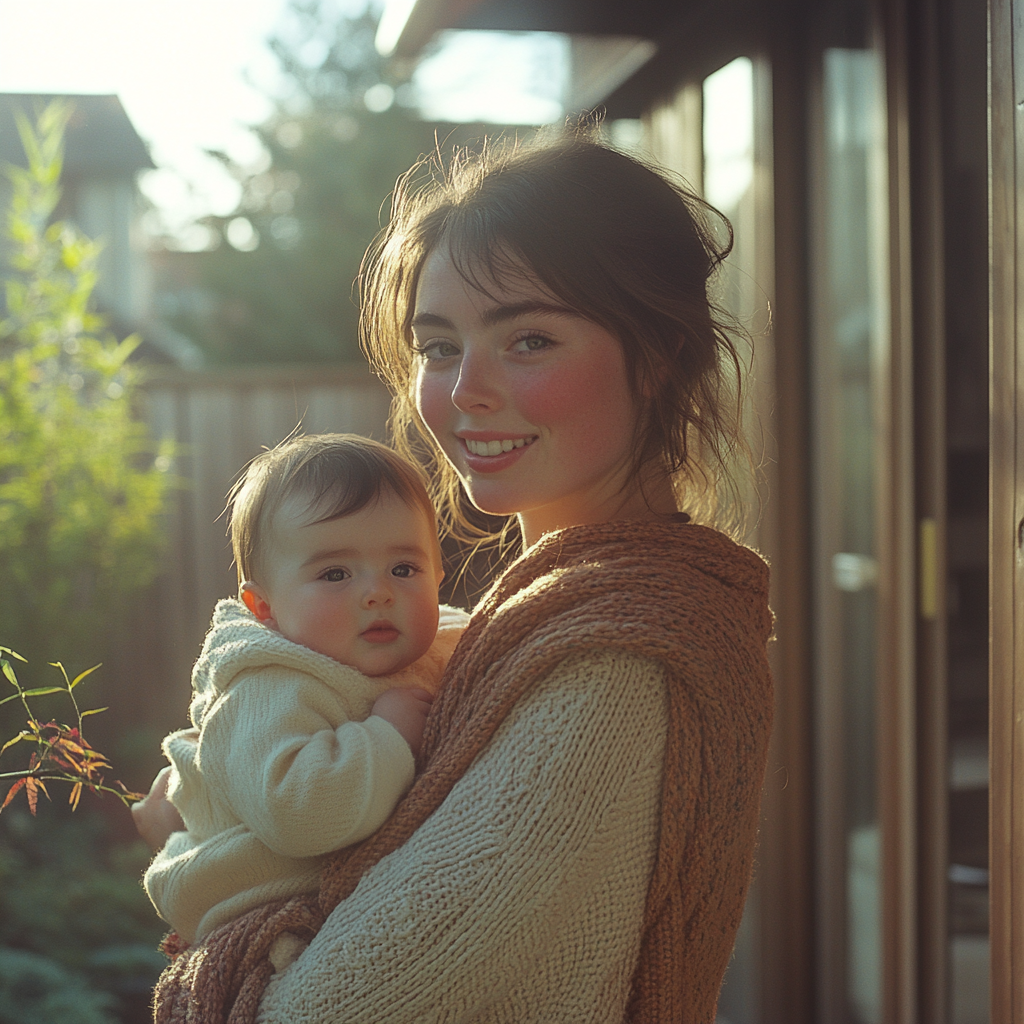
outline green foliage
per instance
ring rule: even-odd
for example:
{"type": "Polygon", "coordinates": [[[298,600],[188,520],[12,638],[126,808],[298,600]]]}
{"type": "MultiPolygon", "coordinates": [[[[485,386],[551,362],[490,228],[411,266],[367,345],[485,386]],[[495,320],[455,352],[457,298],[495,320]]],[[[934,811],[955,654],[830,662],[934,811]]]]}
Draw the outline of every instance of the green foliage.
{"type": "Polygon", "coordinates": [[[255,230],[252,251],[239,251],[226,241],[213,251],[196,255],[200,288],[213,301],[192,303],[170,294],[168,321],[203,347],[211,362],[319,362],[357,359],[357,305],[353,287],[364,250],[380,228],[380,209],[398,176],[434,144],[433,130],[397,104],[382,112],[369,112],[363,97],[372,86],[386,85],[386,69],[373,47],[376,17],[368,13],[338,20],[316,0],[294,0],[290,5],[292,33],[270,41],[292,91],[266,123],[255,129],[271,159],[270,167],[255,174],[233,164],[225,154],[215,154],[239,180],[243,194],[238,209],[228,216],[207,220],[219,237],[232,238],[232,221],[246,220],[255,230]],[[319,56],[310,63],[311,44],[315,44],[319,56]]]}
{"type": "Polygon", "coordinates": [[[38,665],[55,649],[74,665],[96,661],[118,611],[155,576],[160,542],[158,519],[168,484],[167,474],[156,468],[170,462],[160,458],[133,409],[139,370],[127,361],[138,339],[116,340],[90,306],[100,247],[67,223],[49,223],[60,196],[64,129],[70,109],[54,103],[41,112],[35,129],[22,117],[19,126],[29,166],[6,168],[14,189],[6,221],[8,279],[4,282],[6,313],[0,321],[0,579],[0,618],[6,639],[38,665]]]}
{"type": "Polygon", "coordinates": [[[117,1019],[109,1012],[114,1001],[111,995],[90,990],[83,979],[67,971],[49,957],[20,950],[0,948],[0,1024],[112,1024],[117,1019]]]}
{"type": "Polygon", "coordinates": [[[119,1020],[148,1020],[149,993],[166,959],[155,949],[164,930],[143,893],[138,880],[150,856],[142,842],[110,847],[102,816],[68,818],[59,812],[35,819],[18,807],[3,816],[0,832],[0,1024],[38,1024],[52,1020],[64,1024],[107,1024],[119,1020]]]}
{"type": "Polygon", "coordinates": [[[120,782],[113,786],[106,783],[102,770],[111,767],[103,755],[94,749],[84,737],[83,718],[107,710],[103,708],[82,710],[74,691],[98,666],[82,671],[72,681],[61,663],[51,663],[59,672],[63,685],[25,689],[18,680],[13,661],[25,662],[21,655],[0,645],[0,672],[15,689],[15,693],[0,700],[0,705],[18,700],[27,716],[27,727],[0,746],[0,756],[24,742],[33,747],[26,768],[0,772],[0,779],[15,779],[0,807],[1,813],[20,791],[24,791],[31,814],[35,814],[40,790],[49,799],[46,782],[57,781],[70,784],[69,804],[73,810],[77,808],[83,789],[87,788],[94,793],[111,792],[128,805],[129,801],[141,799],[143,794],[129,792],[120,782]],[[55,721],[41,722],[30,706],[28,699],[59,692],[65,693],[73,709],[77,724],[72,726],[55,721]]]}

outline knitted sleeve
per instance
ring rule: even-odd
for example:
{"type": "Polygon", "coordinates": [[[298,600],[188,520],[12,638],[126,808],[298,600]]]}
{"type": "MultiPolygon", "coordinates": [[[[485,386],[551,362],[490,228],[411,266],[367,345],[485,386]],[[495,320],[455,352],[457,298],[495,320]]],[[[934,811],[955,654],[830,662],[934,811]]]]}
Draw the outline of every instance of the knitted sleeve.
{"type": "Polygon", "coordinates": [[[657,842],[660,783],[666,728],[664,680],[660,668],[650,661],[621,653],[599,653],[567,660],[512,711],[489,745],[439,808],[406,844],[368,871],[351,897],[336,909],[312,944],[292,966],[272,980],[261,1006],[261,1024],[298,1024],[471,1022],[585,1020],[594,1024],[621,1024],[638,948],[643,909],[657,842]]]}
{"type": "Polygon", "coordinates": [[[236,684],[218,700],[202,724],[198,753],[204,787],[273,852],[288,857],[318,856],[363,839],[382,824],[413,780],[414,764],[411,749],[395,728],[379,717],[338,723],[337,702],[330,689],[311,677],[304,679],[296,672],[271,666],[236,684]]]}

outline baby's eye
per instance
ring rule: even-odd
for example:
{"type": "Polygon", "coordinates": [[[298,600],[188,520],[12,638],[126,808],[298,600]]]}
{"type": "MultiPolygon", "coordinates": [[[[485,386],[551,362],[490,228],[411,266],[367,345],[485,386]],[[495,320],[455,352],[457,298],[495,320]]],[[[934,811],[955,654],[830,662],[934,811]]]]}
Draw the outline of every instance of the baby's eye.
{"type": "Polygon", "coordinates": [[[413,345],[414,352],[421,358],[427,361],[436,361],[452,357],[459,354],[458,346],[446,339],[436,339],[425,343],[413,345]]]}
{"type": "Polygon", "coordinates": [[[417,567],[409,563],[402,563],[392,568],[391,572],[393,576],[400,578],[410,578],[420,571],[417,567]]]}
{"type": "Polygon", "coordinates": [[[321,575],[320,578],[328,582],[340,582],[352,576],[346,569],[338,567],[326,569],[321,575]]]}

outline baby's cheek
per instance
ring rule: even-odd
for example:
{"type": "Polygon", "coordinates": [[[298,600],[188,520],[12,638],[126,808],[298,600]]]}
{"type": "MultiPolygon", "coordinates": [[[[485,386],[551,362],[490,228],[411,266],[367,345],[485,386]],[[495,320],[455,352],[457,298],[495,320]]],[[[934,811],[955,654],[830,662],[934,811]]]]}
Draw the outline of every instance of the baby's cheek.
{"type": "Polygon", "coordinates": [[[422,654],[431,646],[436,635],[438,627],[438,603],[436,593],[426,593],[419,598],[413,607],[412,614],[413,621],[410,630],[414,637],[415,646],[422,648],[422,654]]]}

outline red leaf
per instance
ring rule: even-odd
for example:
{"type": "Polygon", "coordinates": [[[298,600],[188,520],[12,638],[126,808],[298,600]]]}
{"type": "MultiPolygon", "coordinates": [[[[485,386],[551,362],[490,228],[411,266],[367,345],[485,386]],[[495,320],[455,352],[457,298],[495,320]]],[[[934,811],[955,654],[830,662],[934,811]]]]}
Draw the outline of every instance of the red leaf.
{"type": "Polygon", "coordinates": [[[7,807],[7,806],[21,788],[25,787],[27,780],[23,778],[16,781],[10,788],[2,805],[0,805],[0,811],[7,807]]]}

